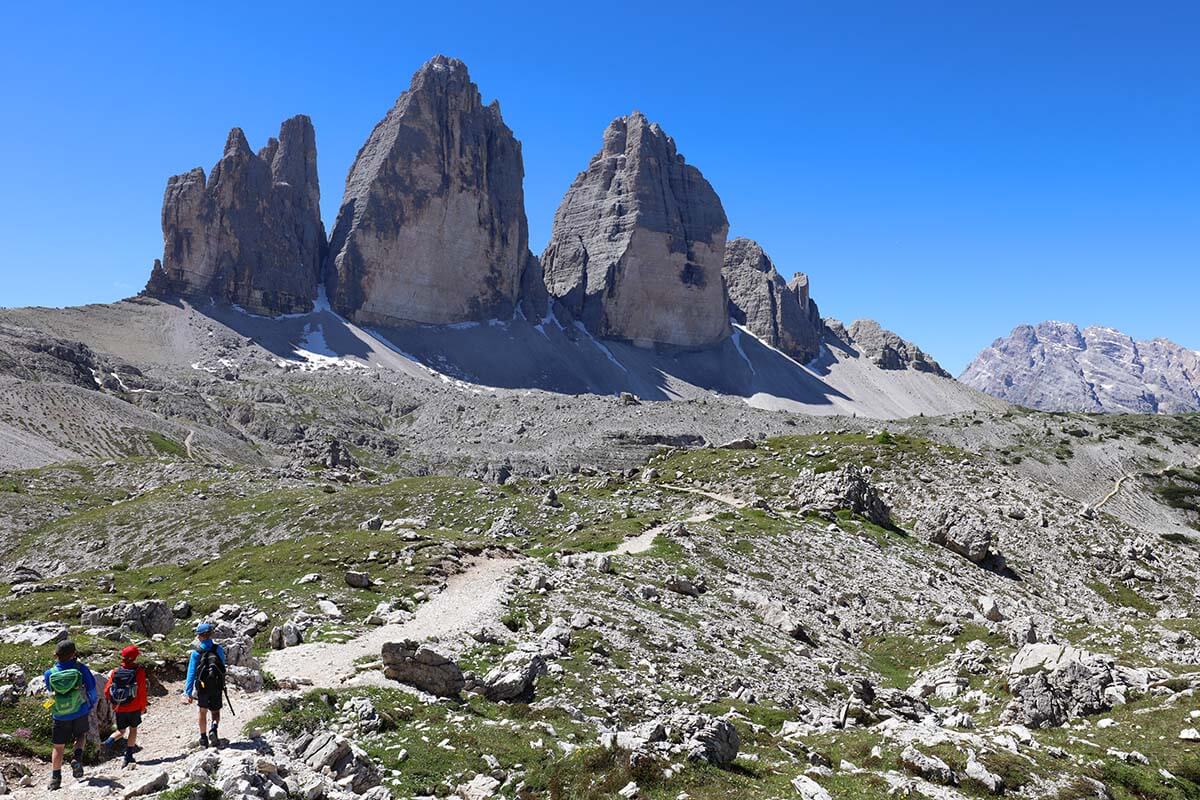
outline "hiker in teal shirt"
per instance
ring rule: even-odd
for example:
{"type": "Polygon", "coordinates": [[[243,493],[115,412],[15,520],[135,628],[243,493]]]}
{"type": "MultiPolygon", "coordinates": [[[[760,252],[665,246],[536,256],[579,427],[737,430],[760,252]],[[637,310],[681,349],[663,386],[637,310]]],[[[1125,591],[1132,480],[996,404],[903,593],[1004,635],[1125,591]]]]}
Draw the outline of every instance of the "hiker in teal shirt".
{"type": "Polygon", "coordinates": [[[77,647],[72,641],[63,640],[56,647],[56,664],[44,673],[45,686],[53,698],[46,703],[53,717],[52,734],[52,775],[48,786],[50,790],[60,790],[65,747],[69,743],[75,743],[71,767],[73,776],[78,780],[83,778],[83,751],[90,713],[98,701],[97,685],[94,676],[87,666],[77,661],[77,647]]]}

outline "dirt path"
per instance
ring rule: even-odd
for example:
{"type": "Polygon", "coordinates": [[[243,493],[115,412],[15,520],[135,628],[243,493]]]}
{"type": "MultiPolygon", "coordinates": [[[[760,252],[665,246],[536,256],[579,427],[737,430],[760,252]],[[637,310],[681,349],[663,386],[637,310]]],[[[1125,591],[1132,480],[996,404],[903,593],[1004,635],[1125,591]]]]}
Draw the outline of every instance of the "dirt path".
{"type": "MultiPolygon", "coordinates": [[[[648,551],[653,545],[655,538],[661,533],[667,530],[675,524],[674,522],[667,522],[649,529],[643,533],[625,540],[612,552],[618,555],[625,555],[636,554],[648,551]]],[[[712,519],[716,514],[705,512],[696,514],[686,519],[686,523],[698,523],[712,519]]]]}
{"type": "MultiPolygon", "coordinates": [[[[383,643],[404,639],[447,639],[465,634],[469,629],[500,616],[503,592],[518,561],[514,559],[481,559],[470,564],[464,572],[450,577],[444,590],[419,607],[411,620],[403,624],[377,627],[343,644],[321,643],[307,644],[270,653],[262,667],[280,677],[302,678],[312,682],[313,688],[335,688],[347,685],[387,685],[379,670],[372,670],[355,675],[355,663],[364,656],[378,656],[383,643]]],[[[45,763],[27,763],[34,775],[34,787],[10,787],[15,797],[31,800],[59,800],[77,797],[105,798],[120,795],[133,781],[144,779],[161,770],[173,771],[198,747],[197,707],[181,702],[182,683],[167,684],[167,696],[152,699],[139,738],[138,766],[131,770],[124,769],[119,758],[87,769],[84,781],[77,784],[66,769],[61,792],[51,792],[44,788],[50,771],[45,763]]],[[[229,688],[234,717],[226,709],[220,732],[230,748],[240,749],[252,747],[244,738],[244,726],[264,711],[280,693],[268,692],[249,694],[229,688]]]]}
{"type": "Polygon", "coordinates": [[[1145,475],[1151,477],[1161,477],[1171,470],[1177,468],[1178,465],[1169,465],[1157,471],[1152,473],[1141,472],[1129,473],[1124,474],[1116,480],[1115,484],[1111,490],[1094,506],[1094,511],[1100,509],[1117,495],[1126,481],[1140,475],[1145,475]]]}
{"type": "Polygon", "coordinates": [[[730,495],[715,493],[700,489],[672,484],[660,484],[660,488],[667,489],[673,491],[699,495],[721,503],[737,509],[747,508],[749,504],[745,501],[730,495]]]}
{"type": "Polygon", "coordinates": [[[405,623],[377,627],[344,644],[322,643],[305,644],[271,653],[262,667],[276,676],[307,680],[317,687],[332,688],[352,682],[356,684],[373,683],[385,685],[382,674],[375,670],[356,675],[355,663],[367,656],[378,657],[383,644],[404,639],[422,640],[452,638],[500,615],[501,598],[508,579],[518,561],[513,559],[484,559],[471,564],[466,571],[448,578],[446,588],[419,608],[412,619],[405,623]]]}
{"type": "Polygon", "coordinates": [[[193,455],[192,445],[195,435],[195,430],[190,430],[183,443],[185,447],[188,459],[194,459],[194,453],[193,455]]]}

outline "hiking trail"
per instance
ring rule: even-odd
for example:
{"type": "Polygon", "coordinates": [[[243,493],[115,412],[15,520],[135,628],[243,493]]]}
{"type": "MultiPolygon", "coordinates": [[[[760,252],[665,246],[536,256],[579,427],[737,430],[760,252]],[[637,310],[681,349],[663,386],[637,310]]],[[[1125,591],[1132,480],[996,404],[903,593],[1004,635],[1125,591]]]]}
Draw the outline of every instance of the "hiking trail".
{"type": "MultiPolygon", "coordinates": [[[[272,652],[261,661],[264,671],[313,684],[302,686],[302,691],[358,685],[400,686],[385,679],[377,667],[356,674],[356,666],[366,656],[378,656],[383,643],[405,639],[444,640],[467,633],[472,628],[501,617],[504,590],[519,559],[476,559],[462,572],[448,577],[445,588],[419,607],[408,622],[369,629],[346,643],[310,643],[272,652]]],[[[135,768],[123,768],[120,757],[86,768],[84,780],[76,782],[65,764],[62,790],[48,791],[49,764],[27,759],[21,761],[33,771],[33,787],[9,786],[12,797],[30,800],[61,800],[65,798],[105,798],[121,796],[128,788],[160,771],[172,772],[198,748],[197,705],[182,703],[183,681],[164,684],[167,695],[152,698],[139,734],[140,750],[135,768]]],[[[230,702],[223,713],[221,735],[227,749],[250,750],[255,745],[243,735],[245,727],[286,691],[267,691],[248,694],[230,686],[230,702]]],[[[103,677],[97,673],[97,681],[103,686],[103,677]]]]}

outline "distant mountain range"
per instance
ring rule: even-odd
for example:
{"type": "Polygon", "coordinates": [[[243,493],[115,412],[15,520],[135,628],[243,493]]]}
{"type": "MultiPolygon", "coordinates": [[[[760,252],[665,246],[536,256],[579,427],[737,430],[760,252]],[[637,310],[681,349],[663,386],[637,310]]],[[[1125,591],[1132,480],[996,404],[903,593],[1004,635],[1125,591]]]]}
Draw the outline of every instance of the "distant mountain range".
{"type": "Polygon", "coordinates": [[[1048,321],[1033,325],[1021,325],[982,351],[958,378],[965,384],[1009,402],[1041,410],[1128,413],[1180,413],[1200,411],[1200,353],[1162,338],[1139,342],[1118,330],[1094,325],[1083,329],[1069,322],[1048,321]]]}

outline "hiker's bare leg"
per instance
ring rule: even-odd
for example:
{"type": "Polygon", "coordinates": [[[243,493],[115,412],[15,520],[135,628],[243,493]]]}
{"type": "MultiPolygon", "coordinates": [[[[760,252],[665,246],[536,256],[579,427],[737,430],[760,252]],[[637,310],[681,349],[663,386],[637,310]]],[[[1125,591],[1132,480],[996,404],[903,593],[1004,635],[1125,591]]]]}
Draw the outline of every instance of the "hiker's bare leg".
{"type": "Polygon", "coordinates": [[[212,712],[212,723],[214,727],[219,726],[221,718],[221,709],[213,709],[212,712]]]}
{"type": "Polygon", "coordinates": [[[125,735],[127,747],[131,748],[136,746],[138,730],[137,727],[130,727],[125,735]]]}
{"type": "Polygon", "coordinates": [[[208,709],[200,707],[198,716],[199,730],[201,734],[207,734],[207,723],[208,709]]]}
{"type": "Polygon", "coordinates": [[[53,745],[52,762],[52,770],[56,771],[60,771],[63,765],[65,745],[53,745]]]}

